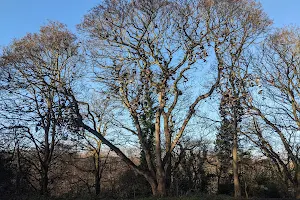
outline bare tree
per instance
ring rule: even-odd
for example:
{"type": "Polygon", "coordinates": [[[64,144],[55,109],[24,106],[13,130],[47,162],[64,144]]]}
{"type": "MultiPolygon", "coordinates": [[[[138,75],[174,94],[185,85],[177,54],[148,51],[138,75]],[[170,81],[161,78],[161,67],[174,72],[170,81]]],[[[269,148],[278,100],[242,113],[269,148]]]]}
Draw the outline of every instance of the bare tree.
{"type": "MultiPolygon", "coordinates": [[[[185,19],[185,8],[192,5],[179,6],[178,2],[157,1],[153,2],[141,1],[107,1],[102,5],[98,6],[86,17],[81,27],[91,38],[94,44],[95,48],[91,51],[93,58],[100,68],[97,77],[98,81],[106,84],[110,98],[116,98],[124,105],[133,121],[134,125],[133,129],[127,127],[125,128],[138,137],[142,149],[145,153],[148,169],[142,170],[120,152],[119,154],[124,158],[131,167],[143,175],[151,185],[153,194],[161,196],[166,195],[166,170],[170,163],[171,152],[178,143],[199,102],[211,95],[218,83],[220,76],[207,92],[198,96],[190,106],[181,127],[172,134],[170,126],[173,120],[172,113],[184,89],[181,84],[188,81],[188,77],[184,75],[188,70],[199,64],[207,55],[204,51],[209,28],[216,29],[209,24],[206,28],[204,21],[197,22],[200,10],[190,11],[185,19]],[[153,122],[155,126],[154,137],[154,154],[150,153],[152,147],[146,145],[141,126],[141,120],[144,116],[147,108],[144,97],[149,94],[155,99],[154,108],[155,118],[153,122]],[[187,22],[194,19],[195,24],[187,22]],[[161,147],[164,141],[165,150],[161,147]],[[203,31],[199,36],[197,31],[203,31]],[[200,55],[197,59],[196,52],[200,55]],[[163,132],[164,138],[160,137],[163,132]]],[[[88,126],[84,125],[88,129],[93,132],[88,126]]]]}
{"type": "MultiPolygon", "coordinates": [[[[42,28],[40,34],[28,35],[20,41],[16,41],[10,50],[6,51],[4,57],[4,66],[13,66],[20,75],[14,77],[22,77],[23,82],[28,84],[35,103],[46,102],[47,115],[39,115],[44,120],[38,127],[48,131],[45,138],[45,145],[50,147],[49,138],[52,133],[51,141],[55,141],[56,128],[60,121],[68,121],[69,117],[62,117],[62,112],[69,116],[76,123],[71,125],[77,128],[82,128],[99,138],[103,143],[109,147],[129,165],[135,171],[145,177],[151,186],[153,195],[162,196],[166,195],[172,160],[172,152],[177,147],[197,109],[201,110],[200,102],[212,95],[219,86],[220,80],[226,70],[232,71],[238,66],[243,53],[261,34],[269,22],[258,4],[253,1],[243,0],[239,1],[227,0],[179,0],[167,1],[153,0],[149,1],[143,0],[106,0],[86,15],[83,22],[79,27],[87,39],[87,45],[93,68],[88,68],[87,72],[94,71],[93,88],[100,86],[102,93],[107,99],[119,104],[119,108],[124,110],[123,114],[133,121],[133,126],[127,126],[123,121],[119,122],[121,128],[130,133],[137,139],[145,155],[147,167],[142,168],[127,156],[122,151],[112,140],[107,139],[97,127],[97,111],[93,113],[88,101],[83,101],[72,84],[75,77],[73,65],[79,63],[77,46],[74,42],[75,38],[61,24],[42,28]],[[154,131],[148,134],[143,128],[142,123],[146,118],[154,127],[154,131]],[[202,87],[194,82],[204,78],[206,87],[202,87]],[[186,92],[188,86],[193,87],[196,92],[191,95],[186,92]],[[146,117],[150,109],[153,113],[154,119],[146,117]],[[153,134],[153,143],[148,142],[149,134],[153,134]],[[185,101],[189,106],[181,107],[180,101],[185,101]],[[210,70],[211,74],[205,74],[202,70],[210,70]],[[149,106],[148,98],[152,98],[149,106]],[[48,130],[46,123],[50,125],[48,130]]],[[[46,148],[47,160],[41,160],[44,166],[49,163],[53,149],[46,148]]],[[[10,72],[6,76],[11,79],[10,72]]],[[[25,109],[31,108],[28,104],[25,109]]]]}
{"type": "MultiPolygon", "coordinates": [[[[83,171],[90,172],[94,174],[94,186],[96,195],[100,195],[101,189],[101,179],[106,166],[106,163],[110,153],[110,150],[106,151],[102,151],[103,142],[92,134],[88,132],[84,132],[81,136],[81,140],[74,142],[81,145],[83,149],[87,151],[89,155],[93,160],[93,165],[92,169],[88,169],[84,168],[83,171]]],[[[90,118],[90,123],[94,125],[94,129],[104,137],[106,136],[109,128],[112,124],[110,121],[112,120],[109,115],[113,112],[110,104],[108,100],[101,100],[92,100],[91,108],[88,106],[87,110],[86,110],[90,118]]]]}
{"type": "Polygon", "coordinates": [[[220,82],[219,90],[222,95],[220,109],[222,118],[229,121],[228,134],[232,134],[232,156],[234,185],[235,197],[238,198],[241,196],[241,188],[239,179],[238,154],[238,143],[242,120],[244,113],[244,108],[241,102],[246,99],[247,93],[244,89],[247,84],[252,80],[251,72],[249,72],[249,60],[252,55],[250,50],[259,39],[263,38],[265,34],[269,29],[271,22],[263,11],[260,5],[250,1],[251,6],[249,7],[245,1],[240,1],[229,5],[233,8],[225,8],[217,10],[215,15],[219,17],[227,17],[224,19],[231,22],[224,24],[224,30],[219,37],[225,43],[221,46],[222,50],[223,63],[222,78],[220,82]]]}
{"type": "MultiPolygon", "coordinates": [[[[137,166],[114,145],[99,134],[95,129],[84,123],[78,106],[77,112],[79,124],[92,133],[96,135],[119,155],[128,165],[146,178],[150,184],[154,195],[165,196],[166,192],[167,169],[171,162],[171,153],[179,142],[200,101],[210,96],[218,86],[225,61],[225,55],[233,45],[237,45],[230,53],[235,54],[241,54],[262,32],[269,23],[261,9],[255,2],[249,1],[154,1],[111,1],[107,0],[95,8],[85,17],[84,21],[79,27],[81,31],[88,36],[91,57],[97,67],[95,71],[97,82],[106,86],[105,90],[108,98],[116,100],[122,103],[128,114],[133,121],[134,127],[123,127],[137,137],[147,160],[147,169],[143,170],[137,166]],[[179,101],[184,95],[185,89],[184,85],[188,83],[191,78],[188,73],[191,69],[200,70],[210,58],[215,60],[215,80],[209,87],[208,91],[196,95],[189,106],[185,109],[186,115],[178,129],[174,131],[171,126],[176,120],[174,113],[179,101]],[[148,106],[144,96],[150,96],[154,99],[153,108],[155,119],[151,122],[155,125],[154,138],[154,153],[151,152],[151,147],[145,143],[145,139],[141,125],[141,121],[144,117],[148,106]]],[[[71,97],[75,100],[75,96],[71,97]]]]}
{"type": "Polygon", "coordinates": [[[248,101],[248,106],[252,109],[253,115],[257,116],[254,120],[253,124],[254,130],[252,133],[256,137],[250,137],[253,142],[262,149],[265,154],[272,159],[284,181],[288,179],[293,186],[296,198],[300,199],[300,162],[299,158],[300,146],[299,136],[300,124],[299,117],[300,109],[299,105],[300,95],[299,87],[300,81],[299,71],[300,57],[300,40],[299,29],[295,28],[283,28],[276,31],[268,37],[264,44],[262,51],[263,58],[258,62],[257,67],[258,77],[257,75],[258,89],[252,90],[252,95],[248,101]],[[280,149],[284,149],[281,154],[280,149]]]}
{"type": "Polygon", "coordinates": [[[67,109],[68,103],[64,97],[52,88],[57,88],[57,82],[69,85],[72,84],[72,76],[74,76],[74,67],[78,60],[74,59],[77,54],[77,46],[75,43],[76,37],[68,31],[63,24],[53,22],[48,25],[41,28],[39,33],[27,35],[21,39],[14,41],[11,46],[5,48],[1,57],[2,63],[1,70],[5,71],[5,90],[7,95],[2,98],[1,106],[3,106],[1,118],[5,120],[9,125],[3,124],[4,128],[11,129],[19,129],[23,136],[29,140],[34,150],[34,154],[38,161],[37,163],[30,159],[27,159],[38,172],[40,177],[40,192],[44,195],[48,195],[49,172],[53,158],[55,147],[62,135],[63,129],[66,128],[70,116],[67,109]]]}

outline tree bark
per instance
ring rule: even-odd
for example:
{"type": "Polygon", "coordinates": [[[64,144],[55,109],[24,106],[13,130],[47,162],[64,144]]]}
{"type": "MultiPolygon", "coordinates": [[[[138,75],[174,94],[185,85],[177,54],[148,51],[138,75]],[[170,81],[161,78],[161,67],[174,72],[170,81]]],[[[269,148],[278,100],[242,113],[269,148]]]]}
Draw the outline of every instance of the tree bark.
{"type": "Polygon", "coordinates": [[[234,197],[237,198],[241,197],[241,192],[239,179],[238,168],[238,158],[237,154],[238,148],[238,138],[236,130],[234,133],[233,140],[233,147],[232,151],[233,161],[233,168],[234,184],[234,197]]]}
{"type": "Polygon", "coordinates": [[[166,171],[166,186],[167,194],[169,195],[171,193],[172,177],[172,170],[171,161],[171,157],[168,162],[168,165],[166,171]]]}
{"type": "Polygon", "coordinates": [[[42,196],[43,195],[48,196],[49,193],[48,192],[48,169],[46,168],[44,168],[42,174],[40,186],[40,191],[42,196]]]}
{"type": "Polygon", "coordinates": [[[165,113],[163,115],[165,139],[166,139],[165,143],[166,147],[166,154],[164,159],[163,160],[163,165],[165,170],[166,182],[165,186],[168,194],[169,195],[171,187],[172,166],[172,160],[171,143],[171,139],[172,137],[169,125],[169,115],[165,113]],[[166,161],[165,159],[166,157],[166,161]]]}
{"type": "Polygon", "coordinates": [[[160,176],[162,177],[158,177],[158,181],[157,192],[157,196],[162,197],[166,196],[167,195],[166,188],[166,180],[165,176],[160,176]]]}
{"type": "Polygon", "coordinates": [[[99,195],[101,190],[99,173],[97,171],[95,174],[95,189],[96,195],[99,195]]]}
{"type": "Polygon", "coordinates": [[[21,168],[20,153],[19,142],[17,142],[17,148],[16,152],[17,160],[17,165],[16,180],[16,191],[17,195],[21,190],[20,189],[21,183],[20,185],[21,181],[21,168]]]}
{"type": "Polygon", "coordinates": [[[100,168],[101,164],[100,149],[100,147],[97,152],[94,155],[94,162],[95,168],[94,173],[95,183],[94,188],[95,186],[95,191],[96,195],[99,195],[101,190],[101,184],[100,186],[101,176],[100,168]]]}
{"type": "Polygon", "coordinates": [[[157,196],[157,185],[156,181],[147,179],[147,180],[151,187],[152,193],[153,196],[157,196]]]}
{"type": "Polygon", "coordinates": [[[155,178],[147,176],[145,176],[146,179],[150,185],[152,190],[152,195],[156,197],[163,197],[167,195],[166,186],[166,180],[165,176],[163,176],[159,177],[158,174],[156,178],[155,178]]]}
{"type": "MultiPolygon", "coordinates": [[[[162,110],[161,108],[156,112],[155,121],[155,146],[156,166],[156,172],[157,188],[157,192],[156,196],[162,197],[166,196],[166,174],[164,169],[164,165],[162,159],[161,140],[161,135],[160,137],[161,131],[160,133],[161,127],[161,116],[162,110]]],[[[163,95],[161,94],[160,93],[159,102],[162,102],[163,95]]],[[[162,105],[159,106],[162,107],[162,105]]]]}

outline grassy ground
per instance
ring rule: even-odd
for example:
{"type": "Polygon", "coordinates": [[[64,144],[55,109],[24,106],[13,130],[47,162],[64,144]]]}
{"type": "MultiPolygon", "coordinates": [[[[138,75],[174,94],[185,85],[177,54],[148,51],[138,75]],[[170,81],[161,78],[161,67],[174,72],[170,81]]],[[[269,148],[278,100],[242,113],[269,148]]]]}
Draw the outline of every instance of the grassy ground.
{"type": "MultiPolygon", "coordinates": [[[[58,200],[96,200],[233,200],[233,198],[226,196],[216,196],[200,195],[196,195],[198,196],[182,197],[173,197],[159,198],[149,197],[145,198],[127,199],[123,199],[121,198],[117,199],[101,198],[89,197],[91,196],[73,198],[69,199],[70,198],[59,198],[54,200],[58,200]]],[[[51,199],[44,199],[47,200],[53,200],[51,199]]],[[[41,200],[40,198],[39,200],[41,200]]]]}
{"type": "MultiPolygon", "coordinates": [[[[148,198],[136,199],[139,200],[236,200],[232,197],[228,196],[224,196],[220,195],[216,196],[200,195],[201,196],[183,197],[178,197],[160,198],[148,198]]],[[[242,198],[238,200],[294,200],[296,199],[288,198],[251,198],[245,199],[247,198],[242,198]]]]}
{"type": "MultiPolygon", "coordinates": [[[[232,197],[219,195],[217,196],[201,196],[183,197],[177,197],[159,198],[149,198],[135,199],[138,200],[236,200],[232,197]]],[[[242,198],[238,200],[293,200],[295,199],[285,198],[287,199],[279,198],[251,198],[245,199],[247,198],[242,198]]]]}
{"type": "MultiPolygon", "coordinates": [[[[202,194],[193,196],[178,197],[174,197],[158,198],[150,197],[146,198],[126,199],[118,198],[120,199],[102,198],[98,198],[87,195],[79,197],[75,197],[53,198],[54,197],[43,198],[40,196],[34,196],[19,198],[21,197],[13,198],[4,198],[3,200],[234,200],[234,198],[229,196],[221,195],[211,195],[202,194]]],[[[247,200],[283,200],[279,198],[278,199],[266,198],[265,198],[250,198],[247,200]]],[[[246,200],[245,198],[243,199],[239,199],[242,200],[246,200]]],[[[292,200],[290,199],[284,199],[287,200],[292,200]]],[[[0,198],[2,200],[1,195],[0,198]]]]}
{"type": "Polygon", "coordinates": [[[65,197],[66,198],[61,198],[47,197],[49,198],[38,196],[33,196],[29,197],[16,197],[18,198],[13,197],[1,199],[1,196],[0,199],[3,200],[233,200],[232,198],[223,196],[209,197],[211,198],[201,196],[185,197],[174,197],[160,198],[156,198],[152,197],[146,198],[126,199],[122,199],[122,198],[117,199],[103,198],[97,198],[89,196],[85,196],[73,198],[69,198],[65,197]]]}
{"type": "Polygon", "coordinates": [[[176,197],[160,198],[147,198],[137,199],[140,200],[233,200],[233,198],[227,196],[217,195],[219,196],[215,195],[195,195],[197,196],[183,197],[176,197]]]}
{"type": "MultiPolygon", "coordinates": [[[[159,198],[147,198],[135,199],[138,200],[235,200],[233,197],[224,195],[214,195],[200,194],[202,195],[198,195],[186,197],[177,197],[159,198]]],[[[242,198],[238,200],[295,200],[291,198],[285,198],[287,199],[281,198],[253,198],[245,199],[247,198],[242,198]]]]}

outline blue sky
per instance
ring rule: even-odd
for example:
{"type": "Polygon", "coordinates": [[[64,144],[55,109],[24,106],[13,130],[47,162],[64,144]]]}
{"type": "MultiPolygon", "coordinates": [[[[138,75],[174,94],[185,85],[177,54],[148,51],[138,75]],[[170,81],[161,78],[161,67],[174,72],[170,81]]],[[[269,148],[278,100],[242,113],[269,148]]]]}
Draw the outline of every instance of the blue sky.
{"type": "MultiPolygon", "coordinates": [[[[11,42],[13,38],[19,38],[30,32],[37,32],[40,26],[45,25],[48,20],[56,20],[65,23],[73,31],[77,30],[75,29],[76,24],[80,23],[83,17],[91,8],[101,1],[99,0],[0,0],[0,47],[7,45],[11,42]]],[[[280,26],[293,24],[296,25],[300,25],[300,0],[260,0],[265,10],[270,17],[275,22],[275,26],[280,27],[280,26]]]]}
{"type": "Polygon", "coordinates": [[[6,45],[10,43],[13,38],[18,38],[23,37],[26,33],[33,32],[37,32],[41,26],[47,24],[48,20],[59,21],[68,25],[68,28],[72,30],[72,31],[76,31],[76,24],[80,23],[84,15],[92,8],[100,2],[99,0],[0,0],[0,46],[6,45]]]}
{"type": "Polygon", "coordinates": [[[281,27],[287,25],[296,25],[300,26],[300,0],[260,0],[264,9],[264,11],[268,14],[270,18],[274,20],[274,25],[277,27],[281,27]]]}

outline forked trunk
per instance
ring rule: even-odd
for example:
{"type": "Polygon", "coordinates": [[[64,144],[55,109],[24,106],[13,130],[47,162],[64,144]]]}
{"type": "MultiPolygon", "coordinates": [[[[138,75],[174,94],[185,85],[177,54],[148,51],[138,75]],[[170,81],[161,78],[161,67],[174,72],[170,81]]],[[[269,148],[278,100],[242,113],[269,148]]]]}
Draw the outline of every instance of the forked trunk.
{"type": "Polygon", "coordinates": [[[166,182],[165,178],[160,179],[159,181],[152,178],[147,178],[147,180],[149,183],[151,187],[152,191],[152,195],[158,197],[163,197],[167,195],[166,188],[166,182]]]}

